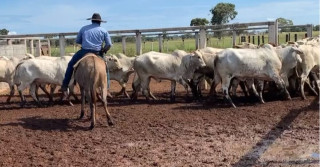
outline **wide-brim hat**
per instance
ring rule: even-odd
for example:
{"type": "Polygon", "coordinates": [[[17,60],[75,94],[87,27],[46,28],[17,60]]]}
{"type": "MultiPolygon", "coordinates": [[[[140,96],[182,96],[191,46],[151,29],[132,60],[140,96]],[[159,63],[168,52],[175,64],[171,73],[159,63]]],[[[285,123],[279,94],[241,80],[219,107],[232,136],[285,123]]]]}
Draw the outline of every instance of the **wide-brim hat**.
{"type": "Polygon", "coordinates": [[[102,20],[100,14],[98,13],[94,13],[91,18],[86,19],[88,20],[97,21],[101,22],[106,23],[107,21],[102,20]]]}

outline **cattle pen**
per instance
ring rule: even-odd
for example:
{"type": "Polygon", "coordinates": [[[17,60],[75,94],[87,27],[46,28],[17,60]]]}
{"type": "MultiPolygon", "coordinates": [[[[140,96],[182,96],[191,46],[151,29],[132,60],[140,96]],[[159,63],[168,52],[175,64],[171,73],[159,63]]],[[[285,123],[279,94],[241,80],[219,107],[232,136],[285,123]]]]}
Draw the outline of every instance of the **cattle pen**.
{"type": "MultiPolygon", "coordinates": [[[[97,125],[95,129],[89,130],[89,108],[86,108],[84,119],[79,120],[81,102],[72,99],[73,106],[60,101],[59,93],[55,92],[52,103],[48,102],[45,94],[40,92],[39,96],[44,106],[40,108],[34,104],[30,96],[26,96],[27,104],[22,108],[20,104],[20,98],[16,93],[10,104],[6,102],[8,91],[0,92],[0,166],[151,166],[199,166],[210,167],[214,166],[241,167],[318,167],[320,162],[319,137],[319,98],[306,90],[306,99],[302,100],[299,94],[292,96],[292,100],[284,100],[272,91],[265,94],[264,99],[266,103],[262,104],[255,98],[245,97],[244,93],[237,88],[238,96],[233,99],[238,108],[233,108],[223,99],[223,95],[220,90],[214,99],[208,98],[209,90],[202,90],[203,99],[193,101],[182,85],[177,84],[175,102],[170,102],[169,93],[172,82],[165,80],[158,81],[151,80],[150,89],[158,99],[147,102],[142,95],[135,102],[123,95],[118,97],[108,98],[108,109],[113,118],[114,125],[108,127],[105,113],[100,105],[97,106],[97,125]]],[[[151,36],[157,39],[153,46],[155,51],[166,52],[164,39],[167,35],[193,34],[190,40],[194,48],[203,48],[216,42],[210,41],[210,34],[223,31],[228,32],[231,36],[227,42],[231,46],[239,42],[244,35],[237,32],[241,30],[263,30],[269,31],[258,38],[247,36],[243,40],[254,42],[271,42],[277,44],[285,40],[279,40],[279,27],[276,22],[259,22],[257,23],[229,24],[222,27],[212,26],[203,26],[132,30],[108,31],[112,36],[120,38],[121,50],[116,50],[124,53],[128,52],[128,39],[134,39],[134,55],[139,55],[145,52],[143,39],[147,36],[151,36]]],[[[52,40],[58,41],[59,52],[54,56],[63,56],[69,54],[67,43],[70,38],[74,38],[77,33],[65,33],[33,34],[0,36],[5,43],[5,49],[0,50],[0,55],[22,56],[26,53],[31,53],[37,56],[44,55],[53,55],[54,50],[52,40]]],[[[114,96],[122,88],[116,81],[111,80],[109,92],[114,96]]],[[[131,86],[134,80],[134,75],[130,75],[127,84],[127,90],[130,95],[133,91],[131,86]]],[[[308,24],[300,27],[307,27],[306,37],[313,36],[312,25],[308,24]]],[[[79,96],[79,90],[76,86],[75,93],[79,96]]]]}

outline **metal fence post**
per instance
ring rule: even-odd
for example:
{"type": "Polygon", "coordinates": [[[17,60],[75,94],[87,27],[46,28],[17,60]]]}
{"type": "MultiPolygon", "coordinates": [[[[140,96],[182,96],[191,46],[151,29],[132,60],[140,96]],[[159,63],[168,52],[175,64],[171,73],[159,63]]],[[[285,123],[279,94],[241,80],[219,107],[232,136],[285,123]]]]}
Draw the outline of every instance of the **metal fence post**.
{"type": "Polygon", "coordinates": [[[142,36],[140,31],[137,31],[136,34],[136,53],[137,55],[141,55],[142,53],[142,43],[141,45],[142,42],[142,38],[141,40],[142,36]]]}

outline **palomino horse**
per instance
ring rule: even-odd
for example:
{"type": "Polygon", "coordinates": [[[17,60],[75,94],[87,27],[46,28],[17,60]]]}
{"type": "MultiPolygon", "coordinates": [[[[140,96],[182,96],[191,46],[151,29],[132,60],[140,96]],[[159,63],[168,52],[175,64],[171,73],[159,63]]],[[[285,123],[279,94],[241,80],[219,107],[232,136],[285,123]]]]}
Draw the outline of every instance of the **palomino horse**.
{"type": "Polygon", "coordinates": [[[102,99],[103,106],[107,116],[107,121],[109,125],[113,125],[113,122],[107,108],[107,101],[106,97],[107,93],[107,80],[106,65],[105,61],[101,58],[91,53],[89,53],[77,63],[74,72],[74,78],[80,87],[82,104],[81,105],[81,112],[80,119],[82,119],[84,115],[84,108],[86,96],[90,105],[91,117],[91,124],[90,129],[93,129],[96,123],[96,93],[100,91],[102,99]]]}

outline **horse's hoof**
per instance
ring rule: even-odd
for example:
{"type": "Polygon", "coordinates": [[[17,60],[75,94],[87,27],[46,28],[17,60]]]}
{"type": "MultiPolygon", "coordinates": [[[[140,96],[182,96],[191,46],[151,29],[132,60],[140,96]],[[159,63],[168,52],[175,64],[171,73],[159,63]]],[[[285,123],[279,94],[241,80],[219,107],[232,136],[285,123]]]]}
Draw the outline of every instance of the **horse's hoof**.
{"type": "Polygon", "coordinates": [[[112,120],[109,120],[107,121],[109,126],[113,126],[114,124],[112,120]]]}

